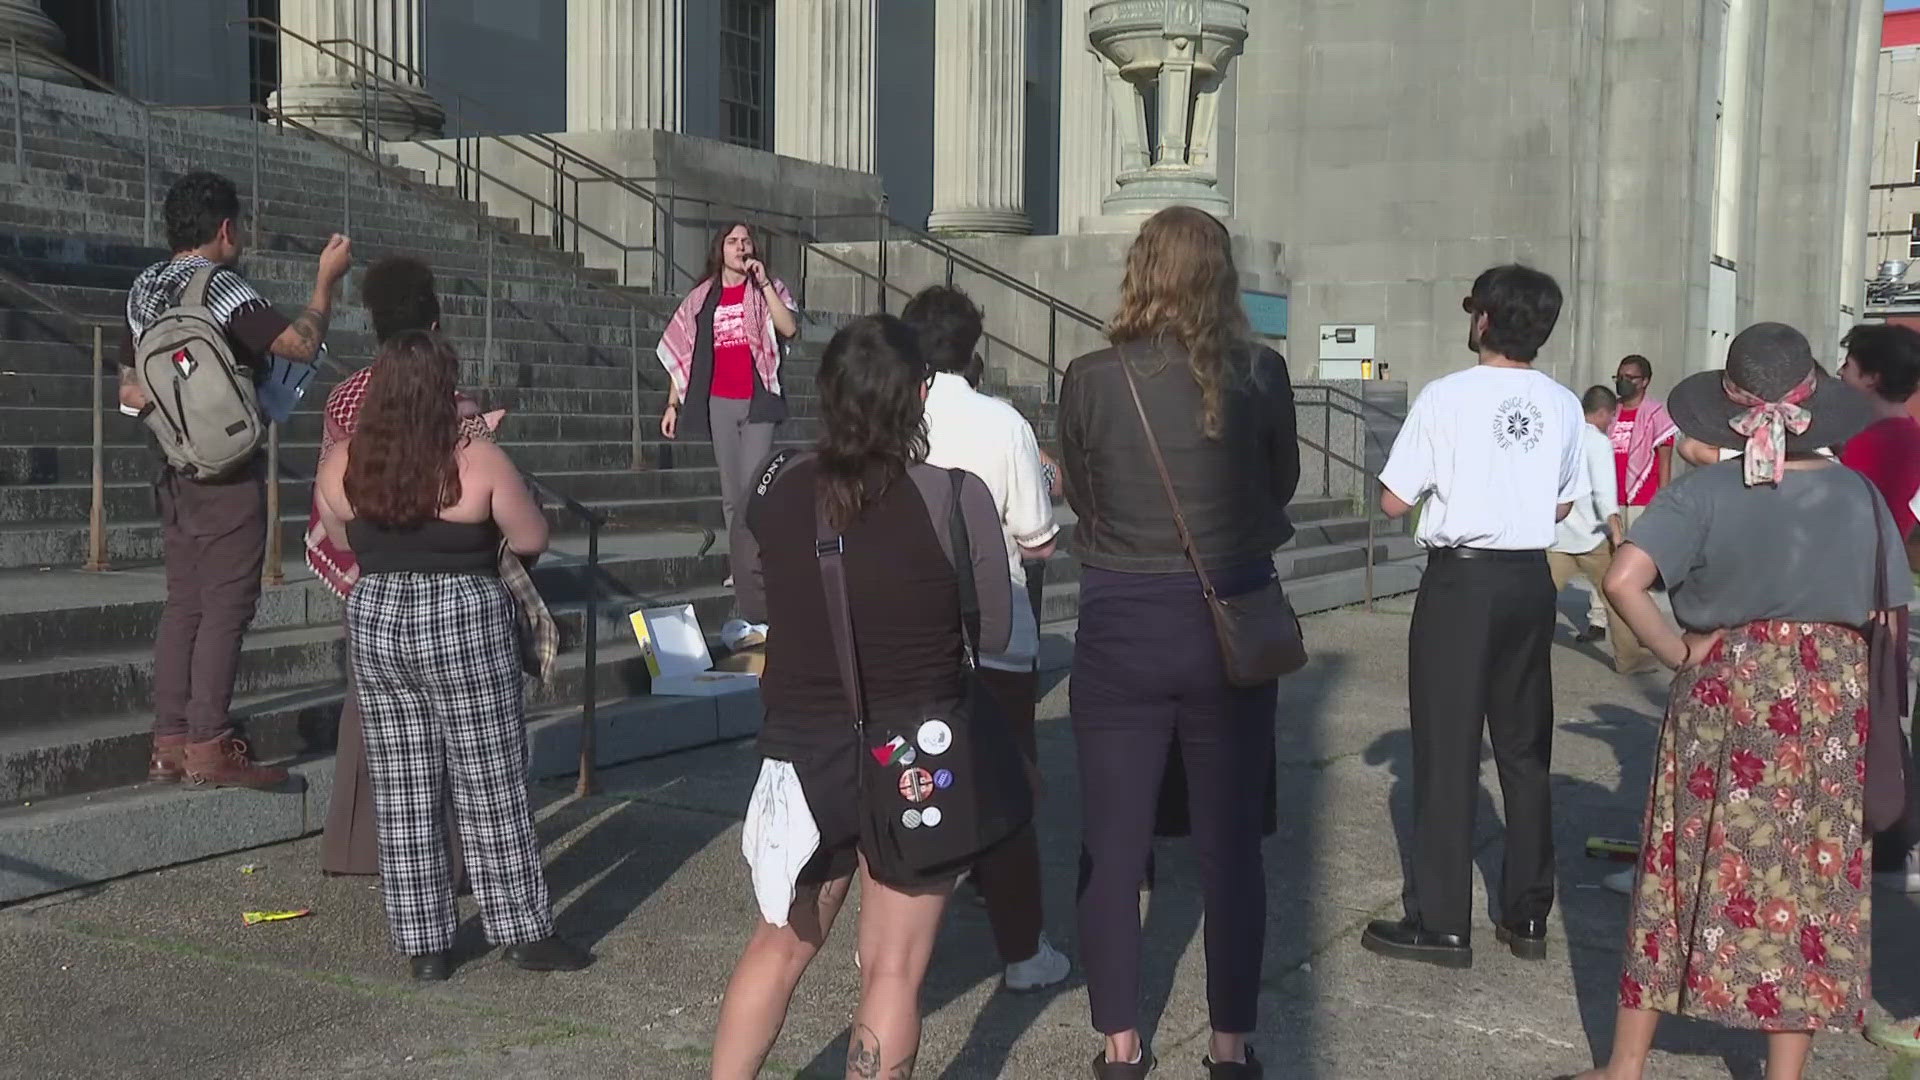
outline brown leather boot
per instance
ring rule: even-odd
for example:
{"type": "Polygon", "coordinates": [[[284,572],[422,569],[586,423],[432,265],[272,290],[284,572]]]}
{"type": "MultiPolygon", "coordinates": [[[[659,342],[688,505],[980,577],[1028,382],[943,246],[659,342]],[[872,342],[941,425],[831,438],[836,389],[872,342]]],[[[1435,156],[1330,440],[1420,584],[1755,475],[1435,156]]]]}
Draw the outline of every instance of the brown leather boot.
{"type": "Polygon", "coordinates": [[[280,788],[287,783],[288,773],[284,768],[262,766],[252,762],[246,741],[224,734],[211,740],[188,744],[185,748],[185,776],[195,784],[219,787],[239,787],[260,790],[271,790],[280,788]]]}
{"type": "Polygon", "coordinates": [[[147,781],[158,783],[178,783],[184,778],[185,749],[190,740],[186,735],[172,736],[154,735],[147,781]]]}

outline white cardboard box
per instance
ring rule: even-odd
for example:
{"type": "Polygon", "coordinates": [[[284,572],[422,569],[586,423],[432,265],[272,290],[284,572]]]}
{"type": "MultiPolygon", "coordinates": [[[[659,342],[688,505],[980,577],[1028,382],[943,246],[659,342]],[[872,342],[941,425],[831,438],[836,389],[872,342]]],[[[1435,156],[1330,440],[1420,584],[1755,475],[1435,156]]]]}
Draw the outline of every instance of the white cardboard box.
{"type": "Polygon", "coordinates": [[[630,622],[645,656],[651,677],[652,693],[656,695],[710,697],[758,690],[760,679],[757,673],[713,670],[712,656],[692,604],[639,610],[630,614],[630,622]]]}

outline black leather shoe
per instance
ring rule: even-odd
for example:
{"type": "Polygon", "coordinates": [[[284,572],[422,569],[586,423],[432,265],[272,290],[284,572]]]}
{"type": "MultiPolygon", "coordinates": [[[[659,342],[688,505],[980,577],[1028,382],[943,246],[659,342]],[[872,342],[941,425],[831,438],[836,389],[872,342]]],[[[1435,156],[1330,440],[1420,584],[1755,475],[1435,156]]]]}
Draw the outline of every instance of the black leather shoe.
{"type": "Polygon", "coordinates": [[[1252,1046],[1248,1044],[1245,1048],[1245,1062],[1216,1062],[1209,1056],[1203,1056],[1203,1065],[1208,1073],[1209,1080],[1262,1080],[1264,1072],[1252,1046]]]}
{"type": "Polygon", "coordinates": [[[1573,640],[1579,643],[1595,643],[1605,638],[1607,633],[1606,629],[1589,626],[1574,635],[1573,640]]]}
{"type": "Polygon", "coordinates": [[[1363,935],[1362,944],[1367,950],[1389,958],[1421,962],[1449,968],[1471,968],[1472,954],[1469,935],[1428,931],[1415,919],[1372,920],[1363,935]]]}
{"type": "Polygon", "coordinates": [[[1096,1053],[1092,1063],[1092,1074],[1096,1080],[1144,1080],[1155,1066],[1155,1060],[1151,1052],[1143,1048],[1140,1061],[1136,1063],[1123,1063],[1107,1061],[1104,1050],[1096,1053]]]}
{"type": "Polygon", "coordinates": [[[544,939],[530,943],[508,946],[504,954],[506,959],[523,969],[531,971],[576,971],[588,967],[594,959],[591,954],[556,935],[551,935],[544,939]]]}
{"type": "Polygon", "coordinates": [[[1495,932],[1496,938],[1500,943],[1508,946],[1515,957],[1526,960],[1544,960],[1547,955],[1545,940],[1547,931],[1547,924],[1545,919],[1530,919],[1509,923],[1503,923],[1496,926],[1495,932]]]}
{"type": "Polygon", "coordinates": [[[450,978],[451,961],[449,952],[439,952],[409,957],[412,978],[419,981],[446,981],[450,978]]]}

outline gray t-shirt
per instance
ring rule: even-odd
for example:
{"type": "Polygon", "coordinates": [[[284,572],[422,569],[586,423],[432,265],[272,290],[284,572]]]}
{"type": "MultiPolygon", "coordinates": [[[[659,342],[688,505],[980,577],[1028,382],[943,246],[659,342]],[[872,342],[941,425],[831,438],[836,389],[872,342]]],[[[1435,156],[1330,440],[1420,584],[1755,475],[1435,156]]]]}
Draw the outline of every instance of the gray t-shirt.
{"type": "MultiPolygon", "coordinates": [[[[1627,540],[1652,556],[1669,591],[1675,616],[1683,627],[1698,630],[1736,627],[1759,619],[1862,625],[1873,606],[1877,492],[1856,471],[1837,465],[1815,470],[1787,470],[1778,485],[1745,486],[1738,459],[1694,470],[1661,490],[1632,528],[1627,540]]],[[[1912,579],[1903,544],[1884,508],[1878,528],[1884,542],[1890,606],[1903,608],[1912,596],[1912,579]]]]}

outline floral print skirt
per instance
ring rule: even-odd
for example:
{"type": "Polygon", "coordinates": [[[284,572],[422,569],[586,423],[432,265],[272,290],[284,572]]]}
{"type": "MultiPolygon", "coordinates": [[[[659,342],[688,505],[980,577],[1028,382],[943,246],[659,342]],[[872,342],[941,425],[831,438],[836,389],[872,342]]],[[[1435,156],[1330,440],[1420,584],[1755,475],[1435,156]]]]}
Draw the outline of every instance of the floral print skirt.
{"type": "Polygon", "coordinates": [[[1773,1031],[1858,1030],[1869,995],[1869,837],[1862,833],[1867,711],[1866,644],[1859,631],[1844,626],[1766,621],[1731,629],[1700,665],[1677,674],[1661,733],[1646,814],[1620,995],[1621,1005],[1699,1018],[1734,1027],[1773,1031]]]}

